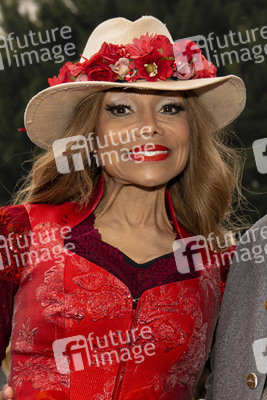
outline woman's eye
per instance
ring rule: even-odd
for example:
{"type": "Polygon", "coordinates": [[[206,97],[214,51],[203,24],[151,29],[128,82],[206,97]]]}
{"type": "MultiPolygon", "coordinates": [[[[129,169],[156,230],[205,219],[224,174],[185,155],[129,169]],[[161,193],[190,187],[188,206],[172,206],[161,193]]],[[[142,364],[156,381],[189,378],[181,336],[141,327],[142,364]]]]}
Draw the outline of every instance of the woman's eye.
{"type": "Polygon", "coordinates": [[[132,108],[130,106],[121,104],[122,105],[116,105],[114,106],[106,104],[106,110],[112,113],[112,114],[117,116],[129,114],[132,112],[132,108]]]}
{"type": "Polygon", "coordinates": [[[162,107],[160,111],[161,113],[172,114],[177,114],[181,111],[184,111],[184,107],[181,105],[171,104],[167,104],[163,106],[162,107]]]}

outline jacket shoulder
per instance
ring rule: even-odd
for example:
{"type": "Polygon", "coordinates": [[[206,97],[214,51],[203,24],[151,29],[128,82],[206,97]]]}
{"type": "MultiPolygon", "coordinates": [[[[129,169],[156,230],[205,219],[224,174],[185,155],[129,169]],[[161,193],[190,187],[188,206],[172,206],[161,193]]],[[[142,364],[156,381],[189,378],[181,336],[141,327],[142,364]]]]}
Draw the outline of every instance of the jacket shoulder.
{"type": "Polygon", "coordinates": [[[23,267],[18,260],[17,254],[19,251],[19,238],[23,239],[30,234],[30,223],[28,213],[25,205],[13,205],[0,208],[0,278],[4,280],[16,283],[20,282],[23,267]]]}

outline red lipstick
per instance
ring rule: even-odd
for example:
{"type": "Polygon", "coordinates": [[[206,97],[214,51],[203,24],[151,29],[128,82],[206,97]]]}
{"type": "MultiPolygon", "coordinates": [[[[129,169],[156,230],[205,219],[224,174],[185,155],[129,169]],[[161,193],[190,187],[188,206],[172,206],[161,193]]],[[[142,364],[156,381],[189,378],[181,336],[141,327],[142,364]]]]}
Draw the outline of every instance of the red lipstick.
{"type": "Polygon", "coordinates": [[[137,161],[141,162],[160,161],[164,160],[168,157],[169,157],[171,150],[163,145],[148,143],[140,146],[136,146],[128,152],[129,157],[134,160],[137,161]]]}

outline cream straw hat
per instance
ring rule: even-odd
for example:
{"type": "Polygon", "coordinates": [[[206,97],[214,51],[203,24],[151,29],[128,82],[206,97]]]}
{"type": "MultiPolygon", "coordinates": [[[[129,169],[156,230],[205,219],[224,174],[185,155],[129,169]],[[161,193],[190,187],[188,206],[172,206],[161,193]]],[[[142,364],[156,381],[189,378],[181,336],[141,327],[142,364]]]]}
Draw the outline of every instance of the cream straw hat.
{"type": "Polygon", "coordinates": [[[184,47],[181,51],[181,44],[175,43],[165,25],[157,19],[151,16],[145,16],[133,22],[123,18],[113,18],[102,23],[94,30],[89,38],[81,58],[80,62],[73,64],[67,62],[61,70],[59,76],[48,80],[52,86],[39,93],[30,100],[25,112],[25,125],[29,138],[41,148],[47,149],[51,147],[54,140],[64,137],[64,133],[73,116],[78,105],[91,94],[113,88],[125,88],[167,90],[173,91],[194,90],[208,110],[213,114],[217,129],[224,127],[233,121],[243,110],[245,103],[245,87],[243,82],[239,77],[232,75],[221,77],[216,77],[216,68],[207,61],[195,44],[189,41],[181,41],[184,47]]]}

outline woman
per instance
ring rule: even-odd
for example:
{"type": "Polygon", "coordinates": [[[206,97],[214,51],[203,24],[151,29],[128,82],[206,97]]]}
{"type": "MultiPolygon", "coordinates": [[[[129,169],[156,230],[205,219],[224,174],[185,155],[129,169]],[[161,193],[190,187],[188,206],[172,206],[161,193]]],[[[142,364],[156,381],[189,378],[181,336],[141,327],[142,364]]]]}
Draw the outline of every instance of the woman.
{"type": "MultiPolygon", "coordinates": [[[[16,200],[22,205],[2,208],[1,229],[10,251],[5,256],[1,273],[2,301],[6,324],[2,340],[2,353],[8,341],[11,328],[12,302],[14,297],[12,329],[10,386],[15,390],[14,399],[92,399],[96,400],[135,399],[191,399],[200,374],[208,355],[219,308],[221,291],[225,282],[228,257],[205,248],[205,240],[212,231],[222,242],[230,226],[232,195],[238,188],[238,160],[234,151],[224,146],[220,130],[239,115],[245,105],[244,83],[236,76],[216,78],[216,68],[204,58],[197,46],[189,41],[174,44],[165,24],[150,16],[132,22],[120,17],[106,21],[97,27],[89,38],[80,63],[66,63],[58,76],[49,80],[51,87],[41,92],[30,101],[25,114],[25,125],[32,142],[49,151],[35,162],[32,173],[16,200]]],[[[230,242],[222,246],[226,251],[230,242]]]]}

